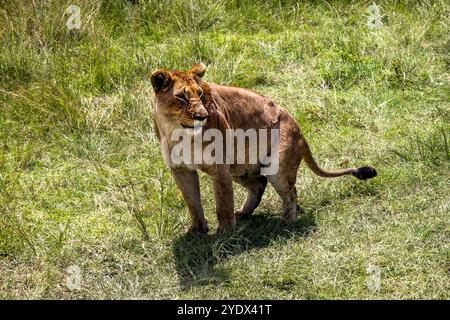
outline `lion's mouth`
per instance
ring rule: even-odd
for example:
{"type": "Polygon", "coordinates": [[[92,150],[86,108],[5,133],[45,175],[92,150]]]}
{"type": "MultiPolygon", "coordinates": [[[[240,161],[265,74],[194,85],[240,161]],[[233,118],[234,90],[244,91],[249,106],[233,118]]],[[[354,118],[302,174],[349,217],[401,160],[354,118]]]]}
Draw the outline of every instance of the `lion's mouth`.
{"type": "Polygon", "coordinates": [[[194,120],[194,123],[191,125],[190,125],[180,122],[180,125],[184,128],[188,129],[192,129],[196,127],[201,127],[205,125],[206,123],[206,119],[205,119],[201,121],[197,120],[194,120]]]}

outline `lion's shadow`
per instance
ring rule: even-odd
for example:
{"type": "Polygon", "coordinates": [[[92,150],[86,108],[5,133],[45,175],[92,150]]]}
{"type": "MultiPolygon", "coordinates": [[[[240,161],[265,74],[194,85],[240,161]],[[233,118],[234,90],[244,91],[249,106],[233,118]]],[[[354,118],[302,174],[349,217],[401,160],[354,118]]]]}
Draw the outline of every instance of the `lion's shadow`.
{"type": "Polygon", "coordinates": [[[173,244],[173,251],[179,280],[181,288],[185,290],[191,287],[223,282],[228,279],[228,272],[224,269],[217,267],[217,263],[224,260],[230,256],[239,254],[249,250],[267,247],[275,241],[299,236],[306,237],[315,229],[316,224],[313,216],[302,213],[296,222],[291,225],[287,225],[281,221],[280,217],[267,214],[258,214],[246,219],[237,222],[236,232],[229,236],[207,235],[200,236],[194,235],[184,235],[175,240],[173,244]]]}

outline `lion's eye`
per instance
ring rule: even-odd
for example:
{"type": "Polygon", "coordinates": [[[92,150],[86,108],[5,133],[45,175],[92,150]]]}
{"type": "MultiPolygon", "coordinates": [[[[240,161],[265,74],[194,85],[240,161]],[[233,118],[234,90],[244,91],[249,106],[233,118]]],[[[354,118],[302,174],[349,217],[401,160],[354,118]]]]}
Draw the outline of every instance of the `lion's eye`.
{"type": "Polygon", "coordinates": [[[176,98],[180,101],[184,103],[188,102],[187,101],[184,96],[176,96],[176,98]]]}
{"type": "Polygon", "coordinates": [[[201,98],[203,95],[204,94],[202,90],[199,92],[199,97],[201,98]]]}

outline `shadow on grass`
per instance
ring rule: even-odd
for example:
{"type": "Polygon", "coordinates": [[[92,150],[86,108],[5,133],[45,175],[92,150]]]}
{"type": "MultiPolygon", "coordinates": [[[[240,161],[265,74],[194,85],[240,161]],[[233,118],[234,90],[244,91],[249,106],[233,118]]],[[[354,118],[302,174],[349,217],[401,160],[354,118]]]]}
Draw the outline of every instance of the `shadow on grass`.
{"type": "Polygon", "coordinates": [[[291,239],[298,236],[302,237],[306,237],[314,231],[316,225],[313,216],[302,213],[294,224],[290,225],[283,223],[279,217],[267,214],[258,214],[244,220],[239,220],[237,223],[236,232],[231,235],[222,236],[216,235],[184,235],[176,239],[173,244],[173,250],[180,286],[184,291],[194,286],[200,286],[210,284],[217,284],[227,280],[228,276],[227,271],[217,266],[217,262],[225,260],[229,256],[236,255],[249,250],[263,248],[268,246],[277,241],[291,239]]]}

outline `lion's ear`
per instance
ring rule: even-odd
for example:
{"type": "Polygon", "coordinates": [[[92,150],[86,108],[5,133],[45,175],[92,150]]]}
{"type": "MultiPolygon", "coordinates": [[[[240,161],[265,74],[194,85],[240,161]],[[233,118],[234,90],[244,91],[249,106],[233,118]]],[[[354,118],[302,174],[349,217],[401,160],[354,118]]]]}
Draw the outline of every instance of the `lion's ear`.
{"type": "Polygon", "coordinates": [[[192,73],[200,77],[203,77],[206,71],[206,66],[202,63],[198,63],[194,65],[191,70],[192,73]]]}
{"type": "Polygon", "coordinates": [[[155,92],[164,91],[168,90],[172,85],[173,83],[173,79],[169,71],[162,69],[155,71],[151,74],[151,82],[155,92]]]}

